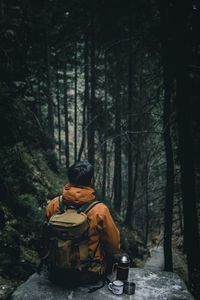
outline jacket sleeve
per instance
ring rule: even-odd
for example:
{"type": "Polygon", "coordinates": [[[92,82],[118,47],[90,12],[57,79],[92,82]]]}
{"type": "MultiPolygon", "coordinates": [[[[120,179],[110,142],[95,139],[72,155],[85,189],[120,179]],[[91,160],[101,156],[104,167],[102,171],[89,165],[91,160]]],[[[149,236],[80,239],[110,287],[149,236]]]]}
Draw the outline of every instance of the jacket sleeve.
{"type": "Polygon", "coordinates": [[[116,226],[108,208],[106,205],[103,205],[101,209],[98,214],[97,223],[98,229],[100,232],[101,239],[103,246],[105,252],[107,256],[111,255],[120,251],[120,235],[119,231],[116,226]]]}

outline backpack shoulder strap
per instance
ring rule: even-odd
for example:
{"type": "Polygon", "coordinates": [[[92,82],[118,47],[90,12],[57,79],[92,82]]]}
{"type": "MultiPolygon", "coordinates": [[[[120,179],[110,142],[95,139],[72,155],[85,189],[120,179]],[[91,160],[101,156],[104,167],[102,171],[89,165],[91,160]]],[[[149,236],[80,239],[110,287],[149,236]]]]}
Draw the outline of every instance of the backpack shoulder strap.
{"type": "Polygon", "coordinates": [[[65,209],[64,200],[63,202],[62,196],[59,196],[59,200],[58,198],[59,204],[59,209],[60,213],[64,213],[65,209]]]}
{"type": "Polygon", "coordinates": [[[77,211],[78,213],[85,212],[83,213],[88,213],[89,211],[90,210],[96,205],[99,203],[103,203],[102,202],[97,200],[93,200],[92,202],[88,202],[88,203],[82,205],[77,211]]]}
{"type": "Polygon", "coordinates": [[[94,206],[102,202],[100,201],[96,200],[91,203],[89,205],[84,211],[84,213],[88,213],[94,206]]]}
{"type": "MultiPolygon", "coordinates": [[[[91,203],[91,201],[82,205],[82,206],[77,209],[74,206],[73,208],[77,210],[78,213],[84,212],[85,213],[89,212],[89,210],[93,208],[93,207],[99,203],[103,203],[102,202],[97,200],[93,200],[91,203]]],[[[58,198],[59,204],[59,210],[61,214],[65,212],[66,206],[63,201],[62,196],[59,196],[59,200],[58,198]]]]}

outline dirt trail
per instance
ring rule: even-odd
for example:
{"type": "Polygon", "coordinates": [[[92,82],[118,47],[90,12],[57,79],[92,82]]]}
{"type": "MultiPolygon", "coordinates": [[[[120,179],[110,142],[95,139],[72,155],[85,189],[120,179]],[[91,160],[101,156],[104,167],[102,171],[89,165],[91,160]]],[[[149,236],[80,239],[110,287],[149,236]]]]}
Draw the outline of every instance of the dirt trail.
{"type": "Polygon", "coordinates": [[[151,255],[147,260],[144,265],[144,269],[146,269],[154,271],[159,271],[164,270],[164,254],[163,247],[161,246],[157,246],[159,247],[154,247],[151,251],[151,255]]]}

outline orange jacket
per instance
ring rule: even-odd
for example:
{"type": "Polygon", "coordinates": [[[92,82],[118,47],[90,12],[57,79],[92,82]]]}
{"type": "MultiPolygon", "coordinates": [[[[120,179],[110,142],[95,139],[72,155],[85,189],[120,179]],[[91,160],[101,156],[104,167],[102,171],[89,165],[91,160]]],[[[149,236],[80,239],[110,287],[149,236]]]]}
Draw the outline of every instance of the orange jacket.
{"type": "MultiPolygon", "coordinates": [[[[89,239],[89,252],[93,254],[96,250],[95,258],[102,259],[115,253],[119,252],[120,248],[120,234],[106,205],[102,203],[99,203],[92,208],[87,214],[89,222],[89,229],[88,233],[89,239]]],[[[71,184],[68,184],[64,186],[62,198],[69,205],[81,205],[87,202],[95,199],[95,191],[90,187],[79,186],[75,186],[71,184]]],[[[59,196],[50,201],[46,209],[46,215],[48,221],[51,216],[59,212],[59,196]]]]}

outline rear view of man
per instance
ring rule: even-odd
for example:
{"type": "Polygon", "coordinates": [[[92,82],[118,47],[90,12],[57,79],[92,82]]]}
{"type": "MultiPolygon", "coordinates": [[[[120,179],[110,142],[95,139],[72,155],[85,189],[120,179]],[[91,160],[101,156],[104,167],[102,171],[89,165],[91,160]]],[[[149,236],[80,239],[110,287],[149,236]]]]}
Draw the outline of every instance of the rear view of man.
{"type": "MultiPolygon", "coordinates": [[[[88,245],[89,257],[93,257],[93,262],[80,272],[75,273],[75,278],[70,274],[63,274],[64,277],[70,277],[66,280],[77,280],[79,276],[80,283],[92,283],[98,281],[105,272],[109,258],[120,252],[120,235],[107,206],[103,202],[98,202],[87,212],[88,226],[88,245]]],[[[94,173],[93,166],[87,161],[80,161],[73,164],[68,171],[68,175],[69,183],[64,186],[62,197],[62,202],[64,207],[77,209],[95,201],[96,200],[95,191],[92,187],[94,173]]],[[[60,213],[60,201],[59,196],[50,201],[46,209],[46,217],[48,222],[53,215],[60,213]]]]}

